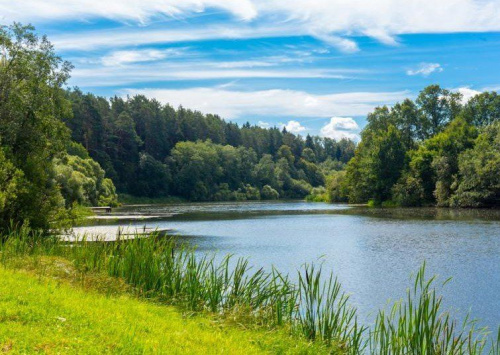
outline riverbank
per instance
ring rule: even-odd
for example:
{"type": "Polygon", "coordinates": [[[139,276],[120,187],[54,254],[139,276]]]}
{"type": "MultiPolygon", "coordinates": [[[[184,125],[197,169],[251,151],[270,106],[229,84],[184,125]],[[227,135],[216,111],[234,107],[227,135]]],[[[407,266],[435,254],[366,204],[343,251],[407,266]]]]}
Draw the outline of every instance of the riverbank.
{"type": "Polygon", "coordinates": [[[81,273],[69,259],[58,257],[25,257],[8,260],[0,269],[0,350],[9,353],[41,353],[90,354],[121,353],[134,354],[162,353],[197,354],[218,353],[241,354],[282,353],[320,354],[329,352],[322,344],[314,344],[291,335],[283,329],[276,330],[244,326],[213,315],[197,314],[151,300],[137,297],[130,286],[122,280],[97,273],[81,273]]]}
{"type": "Polygon", "coordinates": [[[68,352],[78,352],[79,343],[92,347],[92,337],[85,338],[89,332],[99,339],[107,339],[103,328],[110,326],[109,341],[99,341],[96,350],[89,348],[88,353],[116,352],[131,352],[161,352],[163,332],[168,332],[177,353],[219,352],[227,348],[230,353],[270,352],[275,353],[337,353],[341,354],[422,353],[484,354],[497,352],[499,343],[486,332],[469,323],[462,325],[442,309],[442,298],[436,293],[434,278],[426,278],[424,266],[418,272],[404,302],[395,302],[391,312],[380,311],[373,325],[367,327],[359,322],[356,308],[351,306],[349,298],[334,275],[323,275],[321,267],[306,264],[298,273],[298,283],[291,282],[288,276],[273,269],[268,272],[263,269],[253,270],[246,259],[218,261],[207,255],[195,256],[192,250],[183,248],[164,238],[139,238],[127,241],[100,243],[77,242],[70,245],[57,239],[44,237],[26,229],[12,233],[0,247],[0,262],[5,268],[1,277],[6,280],[0,304],[0,312],[13,326],[0,324],[0,339],[8,349],[16,342],[24,347],[54,340],[56,348],[71,343],[68,352]],[[40,328],[42,339],[38,334],[26,345],[34,326],[40,328]],[[228,343],[213,341],[222,335],[228,333],[228,343]],[[161,315],[170,324],[164,324],[150,314],[161,315]],[[185,332],[196,335],[200,325],[198,337],[182,337],[185,332]],[[151,330],[157,320],[162,331],[151,330]],[[75,328],[65,332],[63,327],[73,324],[75,328]],[[166,307],[162,312],[154,307],[166,307]],[[120,329],[115,336],[114,326],[120,329]],[[174,312],[171,321],[168,312],[174,312]],[[191,346],[192,339],[199,339],[191,346]]]}

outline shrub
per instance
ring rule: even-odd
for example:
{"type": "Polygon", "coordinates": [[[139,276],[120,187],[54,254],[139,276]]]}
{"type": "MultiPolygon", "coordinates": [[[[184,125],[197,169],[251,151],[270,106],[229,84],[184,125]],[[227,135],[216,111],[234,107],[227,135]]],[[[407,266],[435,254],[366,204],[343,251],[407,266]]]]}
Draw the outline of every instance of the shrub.
{"type": "Polygon", "coordinates": [[[261,191],[261,198],[265,200],[275,200],[279,199],[279,193],[269,185],[264,185],[261,191]]]}

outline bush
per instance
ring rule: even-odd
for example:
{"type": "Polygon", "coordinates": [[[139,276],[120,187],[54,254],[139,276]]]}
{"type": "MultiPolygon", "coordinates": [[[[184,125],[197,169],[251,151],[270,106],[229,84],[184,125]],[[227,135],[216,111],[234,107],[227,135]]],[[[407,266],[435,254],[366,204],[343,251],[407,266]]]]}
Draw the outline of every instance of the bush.
{"type": "Polygon", "coordinates": [[[325,188],[326,187],[321,186],[320,187],[316,187],[312,189],[311,194],[310,193],[307,197],[306,195],[306,200],[312,202],[329,202],[329,200],[327,192],[325,188]]]}
{"type": "Polygon", "coordinates": [[[330,202],[348,202],[348,188],[346,178],[346,171],[340,171],[334,173],[327,177],[326,181],[327,199],[330,202]]]}
{"type": "Polygon", "coordinates": [[[300,180],[290,179],[290,188],[288,192],[288,197],[293,198],[304,198],[308,195],[309,195],[312,190],[312,186],[304,180],[300,180]]]}
{"type": "Polygon", "coordinates": [[[269,185],[266,185],[262,188],[261,193],[261,198],[265,200],[275,200],[279,199],[279,193],[269,185]]]}
{"type": "Polygon", "coordinates": [[[245,187],[245,191],[246,199],[249,200],[260,200],[261,198],[260,194],[259,189],[247,184],[245,187]]]}
{"type": "Polygon", "coordinates": [[[410,176],[400,182],[394,186],[392,190],[393,200],[397,205],[404,206],[420,206],[424,198],[424,189],[419,178],[410,176]]]}
{"type": "Polygon", "coordinates": [[[105,178],[105,173],[98,163],[91,159],[83,159],[78,156],[66,155],[61,158],[54,160],[55,170],[55,179],[60,188],[61,193],[67,208],[71,208],[75,203],[90,206],[104,205],[115,206],[118,204],[118,200],[115,188],[111,180],[105,178]]]}

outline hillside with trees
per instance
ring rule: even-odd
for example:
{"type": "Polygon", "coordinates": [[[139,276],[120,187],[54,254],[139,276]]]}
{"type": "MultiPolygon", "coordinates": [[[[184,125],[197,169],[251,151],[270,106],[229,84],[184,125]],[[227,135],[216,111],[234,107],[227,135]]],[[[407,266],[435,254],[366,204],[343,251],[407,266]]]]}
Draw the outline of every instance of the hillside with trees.
{"type": "Polygon", "coordinates": [[[241,126],[211,114],[204,114],[181,107],[177,109],[140,95],[127,98],[114,97],[110,100],[75,89],[67,92],[67,99],[72,103],[73,115],[65,121],[71,132],[73,140],[81,144],[102,167],[114,182],[119,192],[146,197],[177,196],[193,201],[251,200],[285,198],[302,198],[309,194],[312,188],[325,185],[325,175],[336,170],[341,170],[354,154],[355,144],[348,140],[335,141],[331,139],[308,135],[304,138],[276,127],[267,129],[245,123],[241,126]]]}

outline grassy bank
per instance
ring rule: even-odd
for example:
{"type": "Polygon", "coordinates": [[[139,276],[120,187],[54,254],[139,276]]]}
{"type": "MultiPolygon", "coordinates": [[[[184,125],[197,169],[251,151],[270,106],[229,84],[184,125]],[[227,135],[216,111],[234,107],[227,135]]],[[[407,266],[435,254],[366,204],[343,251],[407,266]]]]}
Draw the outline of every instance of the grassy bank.
{"type": "MultiPolygon", "coordinates": [[[[419,271],[406,300],[395,304],[389,312],[380,311],[373,327],[369,329],[358,322],[356,309],[352,308],[338,281],[331,275],[324,275],[320,267],[312,265],[306,266],[299,272],[297,285],[292,283],[277,271],[252,270],[245,259],[234,260],[228,257],[220,264],[208,256],[196,257],[192,250],[175,247],[174,243],[164,238],[150,238],[108,243],[79,242],[70,246],[56,240],[34,235],[26,230],[12,234],[1,247],[1,263],[14,269],[21,259],[24,266],[27,259],[34,270],[51,270],[43,260],[56,260],[70,266],[80,286],[90,285],[91,291],[98,290],[107,294],[132,294],[139,299],[145,299],[187,312],[215,319],[222,324],[239,324],[242,338],[268,332],[271,343],[257,350],[308,352],[395,354],[476,354],[499,352],[492,337],[483,330],[475,329],[472,323],[462,324],[452,319],[441,307],[441,299],[434,288],[435,280],[425,278],[425,267],[419,271]],[[113,282],[100,282],[100,277],[113,282]]],[[[210,349],[210,344],[204,343],[199,347],[210,349]]],[[[122,311],[116,309],[117,316],[122,311]]]]}
{"type": "Polygon", "coordinates": [[[282,353],[316,353],[326,351],[323,347],[293,338],[283,331],[269,331],[232,325],[205,315],[191,315],[180,312],[177,308],[139,299],[128,292],[125,284],[113,278],[93,275],[83,279],[67,260],[53,257],[43,257],[35,264],[25,260],[17,265],[23,267],[23,271],[0,267],[0,349],[5,352],[18,353],[69,353],[92,354],[117,353],[130,354],[157,353],[224,353],[233,354],[282,353]]]}

